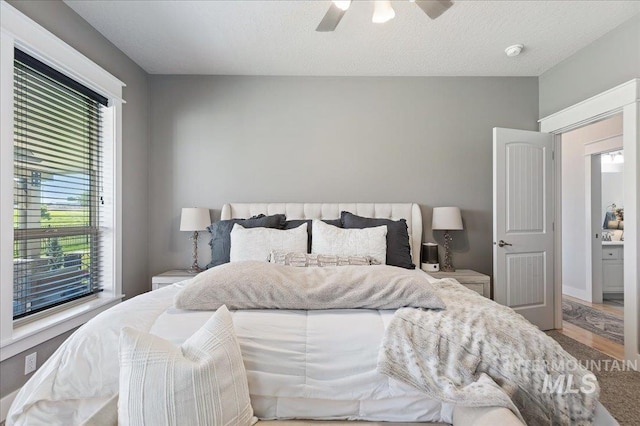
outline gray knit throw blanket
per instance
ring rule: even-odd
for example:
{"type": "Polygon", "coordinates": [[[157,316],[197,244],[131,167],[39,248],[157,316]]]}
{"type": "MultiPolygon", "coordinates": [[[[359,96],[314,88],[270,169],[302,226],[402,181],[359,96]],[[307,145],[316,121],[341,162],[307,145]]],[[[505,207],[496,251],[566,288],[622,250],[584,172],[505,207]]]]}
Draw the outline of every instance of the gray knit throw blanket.
{"type": "Polygon", "coordinates": [[[451,279],[443,279],[434,284],[447,309],[437,311],[408,308],[398,309],[387,329],[379,355],[378,371],[390,377],[414,386],[435,399],[471,407],[500,406],[509,408],[528,424],[579,425],[592,424],[599,395],[599,388],[595,376],[583,367],[555,341],[510,308],[500,305],[468,289],[451,279]]]}

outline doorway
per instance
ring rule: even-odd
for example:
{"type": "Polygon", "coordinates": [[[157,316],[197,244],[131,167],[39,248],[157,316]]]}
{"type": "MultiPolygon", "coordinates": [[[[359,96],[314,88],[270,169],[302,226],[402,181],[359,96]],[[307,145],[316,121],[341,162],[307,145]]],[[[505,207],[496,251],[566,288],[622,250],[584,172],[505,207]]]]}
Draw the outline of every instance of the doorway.
{"type": "MultiPolygon", "coordinates": [[[[640,268],[638,264],[638,258],[640,243],[640,218],[638,214],[640,205],[640,79],[633,79],[627,82],[592,97],[540,120],[540,131],[554,135],[556,151],[560,153],[561,134],[577,129],[620,113],[622,114],[624,161],[625,165],[623,173],[625,215],[627,219],[625,224],[624,265],[624,359],[639,365],[640,361],[640,268]]],[[[558,284],[554,287],[556,313],[555,311],[556,328],[562,328],[562,276],[564,267],[561,256],[557,256],[554,281],[558,284]]],[[[559,161],[556,161],[557,190],[555,203],[557,223],[555,237],[555,253],[562,253],[562,237],[561,233],[562,223],[560,179],[561,173],[559,161]]]]}
{"type": "Polygon", "coordinates": [[[624,358],[624,311],[622,299],[624,285],[623,220],[617,220],[623,216],[624,197],[623,166],[623,118],[621,113],[563,133],[559,134],[561,211],[562,311],[562,333],[619,359],[624,358]]]}

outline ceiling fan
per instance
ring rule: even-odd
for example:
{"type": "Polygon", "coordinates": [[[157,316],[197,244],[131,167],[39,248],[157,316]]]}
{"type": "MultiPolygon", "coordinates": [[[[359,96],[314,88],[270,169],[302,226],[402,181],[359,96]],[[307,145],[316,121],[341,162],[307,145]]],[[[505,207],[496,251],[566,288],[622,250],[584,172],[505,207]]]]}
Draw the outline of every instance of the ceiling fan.
{"type": "MultiPolygon", "coordinates": [[[[329,32],[334,31],[344,15],[349,8],[352,2],[351,0],[333,0],[328,10],[320,23],[316,29],[319,32],[329,32]]],[[[449,0],[409,0],[417,5],[428,16],[432,19],[435,19],[441,15],[453,5],[453,1],[449,0]]],[[[377,23],[383,23],[395,17],[395,13],[391,5],[391,0],[374,0],[374,13],[372,18],[372,22],[377,23]]]]}

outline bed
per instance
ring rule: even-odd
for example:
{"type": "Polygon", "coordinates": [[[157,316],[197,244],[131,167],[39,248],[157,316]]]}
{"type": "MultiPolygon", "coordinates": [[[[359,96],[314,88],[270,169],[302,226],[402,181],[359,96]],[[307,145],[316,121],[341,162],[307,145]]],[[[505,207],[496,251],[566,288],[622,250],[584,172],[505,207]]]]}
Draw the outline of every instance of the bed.
{"type": "MultiPolygon", "coordinates": [[[[352,309],[310,310],[275,310],[253,309],[232,312],[234,327],[239,341],[247,376],[253,411],[261,421],[277,423],[289,419],[340,420],[379,422],[415,422],[441,424],[489,425],[493,424],[514,425],[523,423],[510,410],[503,407],[468,407],[431,398],[415,387],[381,374],[377,368],[381,342],[394,315],[394,310],[352,309]]],[[[17,395],[8,415],[7,424],[51,424],[53,418],[60,424],[113,424],[117,418],[118,366],[117,354],[120,331],[125,326],[133,326],[180,345],[212,316],[210,311],[187,311],[174,308],[174,297],[190,283],[186,281],[130,299],[99,315],[75,332],[36,373],[17,395]]],[[[336,219],[343,210],[365,217],[406,220],[412,258],[419,263],[422,234],[422,217],[418,204],[354,204],[284,203],[262,204],[225,204],[220,219],[245,218],[261,214],[286,214],[287,219],[336,219]]],[[[617,424],[599,403],[596,410],[597,424],[617,424]]],[[[410,273],[436,281],[418,268],[410,273]]]]}

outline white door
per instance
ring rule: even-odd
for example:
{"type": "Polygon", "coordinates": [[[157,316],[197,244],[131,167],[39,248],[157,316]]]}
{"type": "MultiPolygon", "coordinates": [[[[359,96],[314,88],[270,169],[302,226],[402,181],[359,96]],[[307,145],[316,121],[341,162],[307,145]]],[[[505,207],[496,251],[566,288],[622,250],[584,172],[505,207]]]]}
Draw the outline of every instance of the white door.
{"type": "Polygon", "coordinates": [[[554,263],[553,250],[554,246],[553,221],[554,210],[553,201],[553,139],[551,134],[494,127],[493,140],[493,223],[494,300],[512,308],[543,330],[553,329],[554,325],[554,263]]]}

